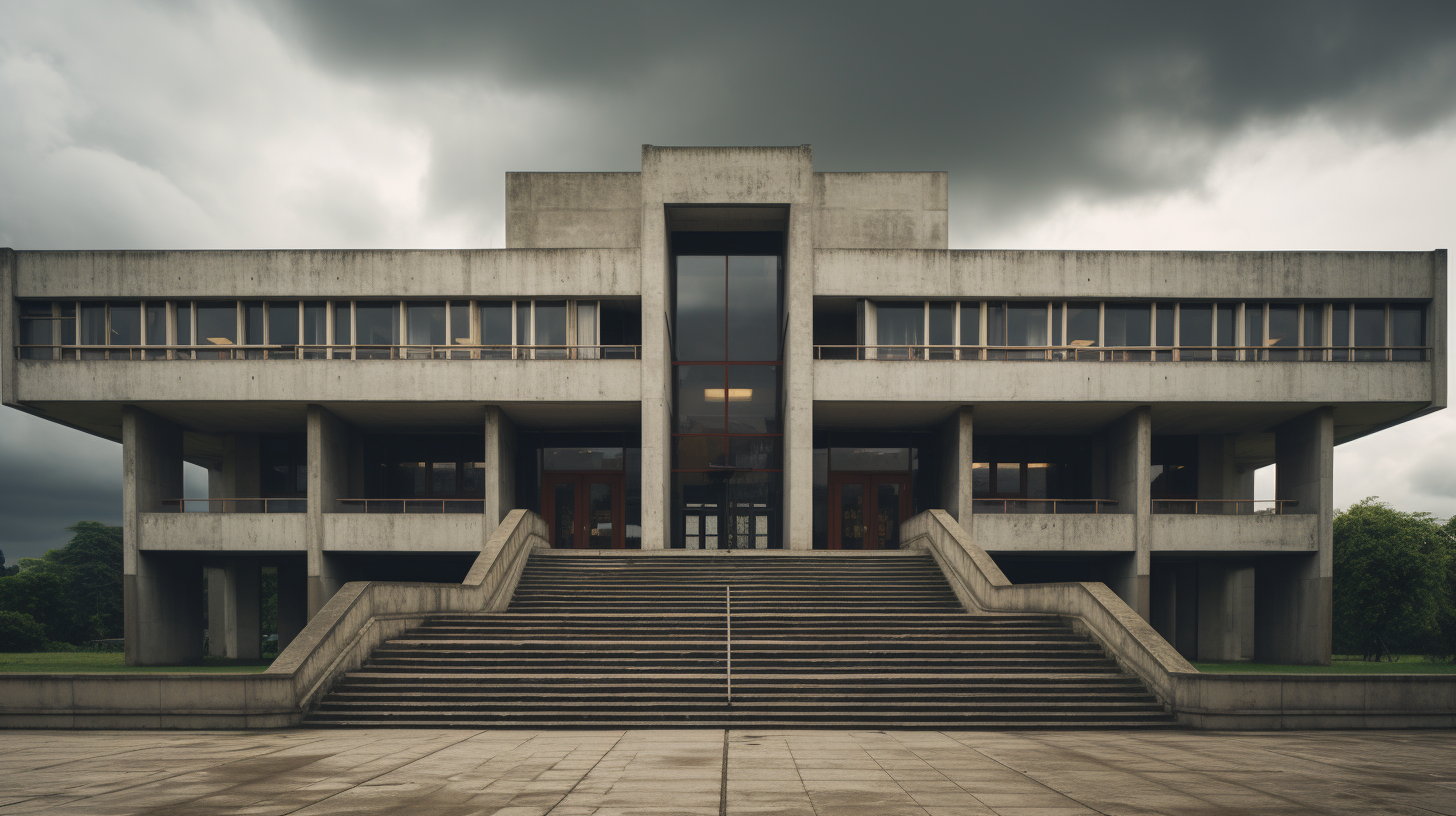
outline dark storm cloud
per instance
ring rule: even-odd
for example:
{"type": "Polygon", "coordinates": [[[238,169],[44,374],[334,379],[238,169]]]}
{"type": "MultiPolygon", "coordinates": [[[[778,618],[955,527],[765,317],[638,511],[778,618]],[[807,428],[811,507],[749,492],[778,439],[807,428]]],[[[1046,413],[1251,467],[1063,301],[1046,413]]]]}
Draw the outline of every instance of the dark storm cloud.
{"type": "MultiPolygon", "coordinates": [[[[637,144],[814,144],[818,169],[947,169],[953,173],[953,209],[980,217],[1012,217],[1065,191],[1112,197],[1196,186],[1219,148],[1250,125],[1286,123],[1309,114],[1384,136],[1411,136],[1452,115],[1456,95],[1456,3],[1102,3],[796,4],[369,2],[286,2],[268,7],[272,23],[326,69],[380,85],[471,85],[566,97],[576,116],[567,129],[540,133],[523,169],[633,169],[637,144]]],[[[431,194],[442,202],[462,201],[481,192],[469,139],[438,126],[431,194]]]]}

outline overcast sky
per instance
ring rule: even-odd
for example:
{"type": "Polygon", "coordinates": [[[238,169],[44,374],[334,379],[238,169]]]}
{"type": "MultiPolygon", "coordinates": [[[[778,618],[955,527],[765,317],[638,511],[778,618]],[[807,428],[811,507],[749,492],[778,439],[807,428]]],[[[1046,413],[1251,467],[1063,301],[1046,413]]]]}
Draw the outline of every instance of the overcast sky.
{"type": "MultiPolygon", "coordinates": [[[[347,247],[500,247],[503,243],[503,174],[510,170],[638,170],[640,144],[812,145],[818,170],[948,170],[952,248],[1428,250],[1456,245],[1456,3],[1093,3],[695,3],[262,2],[0,2],[0,245],[23,249],[347,247]]],[[[81,518],[120,522],[120,446],[0,408],[0,547],[11,561],[64,543],[66,526],[81,518]]],[[[1339,447],[1336,456],[1336,500],[1341,506],[1374,494],[1404,509],[1456,515],[1456,413],[1445,412],[1339,447]]],[[[204,495],[206,483],[190,468],[188,494],[204,495]]]]}

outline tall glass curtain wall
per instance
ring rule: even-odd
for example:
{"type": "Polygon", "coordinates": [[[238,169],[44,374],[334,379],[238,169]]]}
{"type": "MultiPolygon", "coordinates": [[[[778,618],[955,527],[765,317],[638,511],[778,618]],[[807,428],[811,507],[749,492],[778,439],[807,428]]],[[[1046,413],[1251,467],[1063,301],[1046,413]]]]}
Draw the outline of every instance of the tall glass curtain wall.
{"type": "Polygon", "coordinates": [[[710,254],[695,248],[700,254],[679,253],[674,256],[674,416],[673,439],[674,547],[713,549],[760,549],[781,547],[782,445],[781,254],[710,254]]]}

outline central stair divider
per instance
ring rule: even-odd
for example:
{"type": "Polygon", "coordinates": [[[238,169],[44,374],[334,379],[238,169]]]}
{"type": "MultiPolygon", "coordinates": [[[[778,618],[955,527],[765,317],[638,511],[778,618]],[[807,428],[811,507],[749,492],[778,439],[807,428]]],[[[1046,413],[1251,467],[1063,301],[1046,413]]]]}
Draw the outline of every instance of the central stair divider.
{"type": "Polygon", "coordinates": [[[726,687],[727,705],[732,706],[732,619],[731,586],[725,585],[725,625],[726,687]]]}

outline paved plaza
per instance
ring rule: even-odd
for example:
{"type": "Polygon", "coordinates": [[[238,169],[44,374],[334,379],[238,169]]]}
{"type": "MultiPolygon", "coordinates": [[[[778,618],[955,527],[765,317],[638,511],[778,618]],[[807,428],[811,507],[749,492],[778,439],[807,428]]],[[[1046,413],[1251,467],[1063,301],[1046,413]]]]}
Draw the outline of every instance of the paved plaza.
{"type": "Polygon", "coordinates": [[[1266,733],[1128,732],[740,731],[704,730],[561,731],[295,730],[260,732],[7,732],[0,739],[0,814],[419,814],[521,816],[606,816],[610,814],[798,814],[1070,816],[1074,814],[1252,814],[1341,813],[1456,814],[1456,731],[1266,733]]]}

